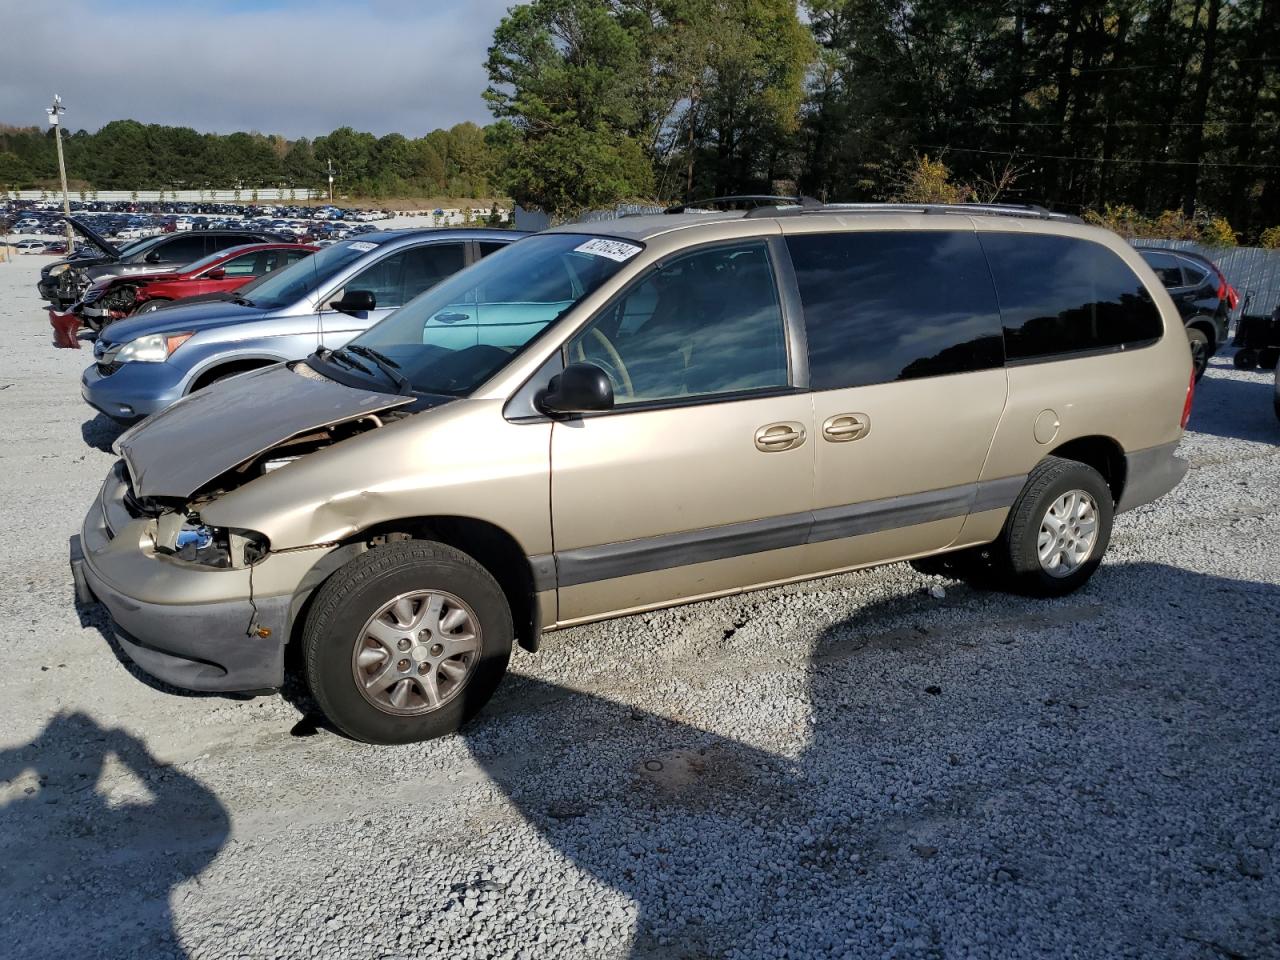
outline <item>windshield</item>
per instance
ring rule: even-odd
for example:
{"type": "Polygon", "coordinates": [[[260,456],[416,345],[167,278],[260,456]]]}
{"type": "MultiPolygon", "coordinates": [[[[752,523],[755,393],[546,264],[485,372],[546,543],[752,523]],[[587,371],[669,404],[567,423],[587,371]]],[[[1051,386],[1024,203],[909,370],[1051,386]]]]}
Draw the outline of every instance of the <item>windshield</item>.
{"type": "MultiPolygon", "coordinates": [[[[292,305],[350,264],[365,255],[377,245],[370,242],[359,243],[343,242],[326,248],[287,267],[266,274],[261,282],[254,286],[251,298],[255,306],[274,309],[292,305]]],[[[249,290],[243,289],[242,295],[249,296],[249,290]]]]}
{"type": "Polygon", "coordinates": [[[352,350],[376,351],[390,361],[416,392],[464,396],[496,373],[541,332],[622,268],[643,247],[630,242],[570,234],[543,234],[518,241],[428,290],[351,342],[352,350]]]}

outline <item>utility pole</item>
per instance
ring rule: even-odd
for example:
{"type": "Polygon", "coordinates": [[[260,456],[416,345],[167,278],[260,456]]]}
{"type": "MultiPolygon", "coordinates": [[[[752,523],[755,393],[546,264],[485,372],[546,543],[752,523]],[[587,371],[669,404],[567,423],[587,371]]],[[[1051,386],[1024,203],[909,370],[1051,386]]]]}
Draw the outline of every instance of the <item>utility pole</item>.
{"type": "Polygon", "coordinates": [[[334,198],[333,190],[334,178],[334,171],[331,158],[327,159],[328,183],[328,194],[330,203],[332,203],[334,198]]]}
{"type": "Polygon", "coordinates": [[[67,240],[67,254],[70,255],[74,249],[74,233],[70,222],[71,216],[67,179],[61,136],[60,116],[65,112],[60,96],[55,94],[53,100],[52,106],[46,109],[50,124],[54,129],[63,200],[66,236],[67,240]]]}

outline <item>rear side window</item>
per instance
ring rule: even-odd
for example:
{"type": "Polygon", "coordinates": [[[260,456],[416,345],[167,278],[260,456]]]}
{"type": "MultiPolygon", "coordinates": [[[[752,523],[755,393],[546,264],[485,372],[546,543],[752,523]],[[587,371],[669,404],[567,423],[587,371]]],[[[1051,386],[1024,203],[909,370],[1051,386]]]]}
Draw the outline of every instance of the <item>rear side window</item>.
{"type": "Polygon", "coordinates": [[[786,238],[802,300],[809,353],[811,387],[816,390],[838,389],[1001,367],[1004,359],[999,313],[989,271],[975,233],[957,231],[880,231],[799,235],[786,238]]]}
{"type": "Polygon", "coordinates": [[[1074,238],[1044,235],[985,233],[980,240],[988,256],[999,300],[1009,361],[1048,359],[1058,356],[1146,345],[1160,338],[1163,331],[1162,317],[1139,278],[1117,255],[1100,244],[1074,238]]]}
{"type": "Polygon", "coordinates": [[[1149,253],[1144,251],[1141,255],[1166,288],[1177,288],[1183,286],[1183,279],[1182,272],[1177,259],[1170,255],[1158,253],[1149,253]]]}
{"type": "Polygon", "coordinates": [[[189,234],[174,238],[155,249],[161,261],[182,264],[191,263],[206,256],[206,248],[205,237],[189,234]]]}
{"type": "Polygon", "coordinates": [[[479,253],[481,258],[485,257],[504,248],[509,245],[507,242],[485,241],[479,241],[479,253]]]}
{"type": "Polygon", "coordinates": [[[1188,286],[1198,286],[1206,279],[1208,272],[1206,269],[1190,261],[1183,259],[1181,262],[1183,270],[1182,271],[1185,276],[1185,284],[1188,286]]]}
{"type": "Polygon", "coordinates": [[[441,243],[411,249],[406,253],[403,278],[402,302],[407,302],[425,290],[462,269],[465,264],[465,249],[463,243],[441,243]]]}

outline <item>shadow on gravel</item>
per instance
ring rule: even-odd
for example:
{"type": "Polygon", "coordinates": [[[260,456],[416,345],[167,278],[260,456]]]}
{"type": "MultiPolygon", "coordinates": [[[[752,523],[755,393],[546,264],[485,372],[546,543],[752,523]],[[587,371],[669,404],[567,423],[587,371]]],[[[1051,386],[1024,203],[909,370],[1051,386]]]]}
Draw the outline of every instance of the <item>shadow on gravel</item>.
{"type": "MultiPolygon", "coordinates": [[[[682,720],[681,698],[701,698],[704,672],[715,671],[714,650],[670,661],[647,698],[663,697],[669,717],[531,678],[509,677],[485,715],[464,732],[471,753],[548,845],[592,878],[637,904],[632,958],[895,956],[899,957],[1111,955],[1122,942],[1133,955],[1187,958],[1280,955],[1280,806],[1279,666],[1274,652],[1280,588],[1140,562],[1105,567],[1084,591],[1060,601],[1036,601],[949,585],[943,601],[916,593],[857,608],[821,633],[805,672],[777,660],[769,598],[752,604],[729,627],[749,658],[753,629],[761,639],[753,673],[774,675],[759,703],[723,702],[719,711],[754,723],[740,738],[703,730],[682,720]],[[774,734],[808,744],[794,757],[768,749],[774,734]]],[[[573,871],[540,876],[543,900],[563,898],[573,871]]],[[[698,702],[700,716],[717,716],[716,704],[698,702]]],[[[630,921],[612,918],[624,935],[630,921]]]]}
{"type": "Polygon", "coordinates": [[[1214,377],[1212,370],[1197,386],[1192,415],[1188,425],[1188,431],[1220,437],[1261,443],[1280,444],[1280,421],[1276,416],[1273,404],[1275,393],[1270,371],[1264,381],[1214,377]]]}
{"type": "Polygon", "coordinates": [[[103,414],[99,413],[94,417],[84,422],[81,429],[83,441],[89,446],[104,452],[111,452],[112,444],[127,428],[110,419],[103,414]]]}
{"type": "Polygon", "coordinates": [[[105,729],[82,713],[56,715],[37,738],[22,747],[0,751],[0,785],[10,797],[0,808],[0,900],[4,917],[3,955],[7,958],[92,957],[124,956],[186,958],[173,929],[169,896],[174,886],[199,874],[213,860],[228,836],[230,818],[216,796],[196,779],[156,761],[141,741],[121,729],[105,729]]]}

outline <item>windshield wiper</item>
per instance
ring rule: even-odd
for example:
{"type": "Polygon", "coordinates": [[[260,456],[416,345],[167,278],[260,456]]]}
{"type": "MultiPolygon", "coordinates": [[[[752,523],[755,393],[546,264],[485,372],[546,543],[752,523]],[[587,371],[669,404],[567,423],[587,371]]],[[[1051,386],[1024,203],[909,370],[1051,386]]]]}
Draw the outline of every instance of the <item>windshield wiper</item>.
{"type": "Polygon", "coordinates": [[[407,378],[398,371],[399,365],[393,360],[375,349],[359,344],[351,344],[342,349],[347,352],[354,353],[372,360],[379,368],[385,374],[397,385],[397,391],[402,394],[411,393],[411,386],[407,378]]]}
{"type": "Polygon", "coordinates": [[[357,369],[367,374],[372,375],[374,371],[366,364],[352,356],[344,349],[330,350],[325,354],[324,359],[334,359],[352,368],[357,369]]]}
{"type": "Polygon", "coordinates": [[[233,303],[253,307],[254,305],[253,301],[238,295],[231,298],[233,303]]]}

